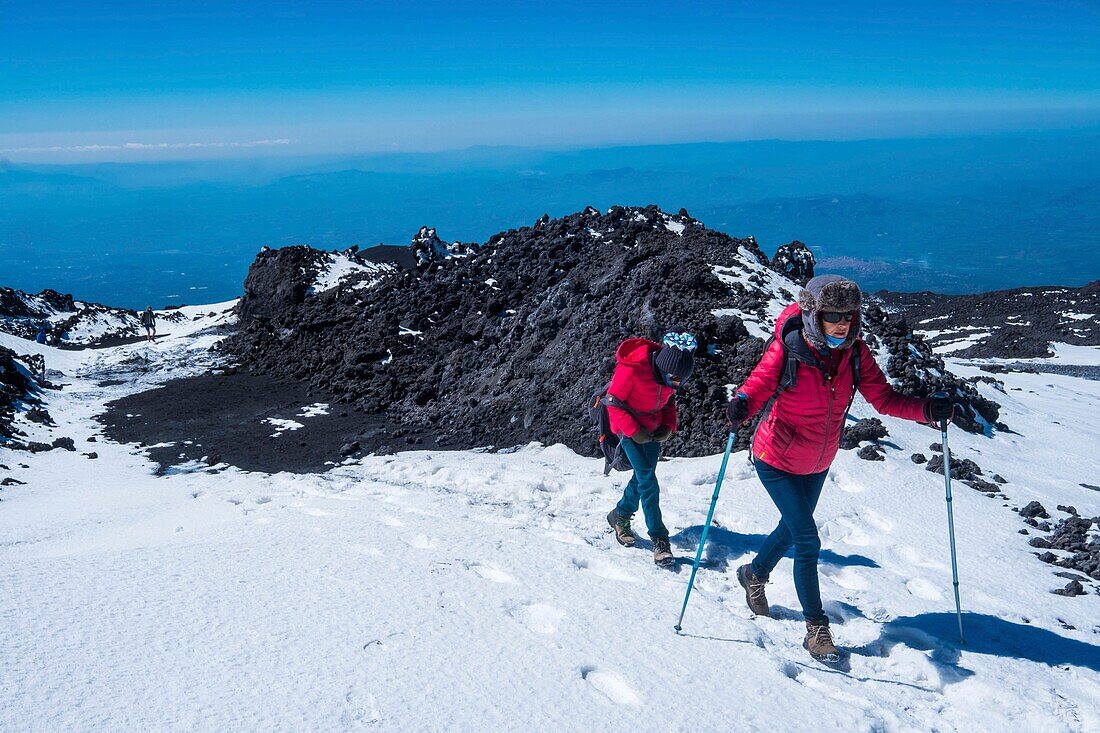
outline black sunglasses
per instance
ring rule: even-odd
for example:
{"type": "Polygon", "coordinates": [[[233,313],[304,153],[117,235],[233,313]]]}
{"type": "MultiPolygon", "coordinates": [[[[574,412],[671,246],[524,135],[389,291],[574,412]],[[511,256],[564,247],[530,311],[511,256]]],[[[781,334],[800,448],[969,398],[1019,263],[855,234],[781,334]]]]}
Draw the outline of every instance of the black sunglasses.
{"type": "Polygon", "coordinates": [[[842,313],[836,312],[823,312],[821,315],[822,320],[829,323],[838,323],[842,321],[847,322],[851,322],[854,318],[856,314],[853,312],[842,313]]]}

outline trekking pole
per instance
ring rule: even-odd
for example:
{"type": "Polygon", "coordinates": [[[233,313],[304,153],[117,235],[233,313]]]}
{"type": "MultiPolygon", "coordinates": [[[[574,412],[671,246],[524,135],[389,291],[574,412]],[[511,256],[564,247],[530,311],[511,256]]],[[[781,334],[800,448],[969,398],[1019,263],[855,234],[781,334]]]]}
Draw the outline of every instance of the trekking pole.
{"type": "Polygon", "coordinates": [[[728,439],[706,521],[703,528],[687,589],[678,621],[674,628],[678,633],[682,630],[681,625],[690,596],[705,544],[707,535],[713,516],[729,458],[731,453],[735,438],[735,433],[731,431],[728,439]]]}
{"type": "Polygon", "coordinates": [[[945,418],[940,424],[944,461],[944,468],[948,522],[954,593],[960,639],[960,644],[965,644],[959,590],[956,549],[953,516],[953,505],[951,487],[951,456],[948,441],[948,422],[945,418]]]}

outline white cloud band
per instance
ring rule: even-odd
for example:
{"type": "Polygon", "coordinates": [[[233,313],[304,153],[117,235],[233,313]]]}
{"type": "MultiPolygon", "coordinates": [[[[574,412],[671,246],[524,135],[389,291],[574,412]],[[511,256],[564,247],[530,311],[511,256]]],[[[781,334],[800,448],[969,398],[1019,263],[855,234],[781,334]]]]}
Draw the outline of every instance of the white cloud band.
{"type": "Polygon", "coordinates": [[[14,148],[0,148],[0,154],[36,153],[51,152],[72,152],[76,153],[108,151],[136,151],[223,148],[249,148],[271,146],[289,145],[292,141],[288,139],[274,139],[268,140],[221,142],[171,142],[149,143],[134,142],[121,144],[98,144],[67,146],[28,147],[14,148]]]}

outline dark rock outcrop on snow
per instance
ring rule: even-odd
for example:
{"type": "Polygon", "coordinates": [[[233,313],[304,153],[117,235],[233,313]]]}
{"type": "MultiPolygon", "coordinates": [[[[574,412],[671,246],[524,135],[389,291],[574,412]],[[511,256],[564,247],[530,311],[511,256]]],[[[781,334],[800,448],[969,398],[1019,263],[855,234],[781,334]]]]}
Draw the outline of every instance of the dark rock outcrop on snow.
{"type": "Polygon", "coordinates": [[[952,352],[952,356],[964,358],[1030,358],[1052,356],[1051,342],[1085,345],[1100,345],[1100,280],[1081,287],[1031,287],[969,295],[941,295],[929,292],[909,293],[876,292],[889,308],[898,310],[912,323],[920,328],[938,332],[932,342],[934,346],[971,338],[976,342],[967,348],[952,352]]]}
{"type": "Polygon", "coordinates": [[[752,239],[739,240],[706,228],[684,212],[671,216],[655,208],[612,208],[606,215],[592,209],[553,221],[545,216],[532,226],[495,235],[483,247],[445,245],[426,227],[410,245],[421,261],[416,272],[395,272],[375,287],[308,294],[315,258],[306,248],[261,251],[248,275],[239,331],[230,346],[247,369],[293,375],[334,392],[369,414],[387,413],[398,439],[402,431],[434,434],[439,444],[453,447],[508,446],[533,440],[564,443],[587,454],[594,450],[593,430],[584,414],[584,403],[594,388],[611,377],[616,344],[630,336],[658,337],[671,327],[693,330],[700,341],[693,378],[680,393],[680,432],[666,445],[673,455],[701,455],[716,452],[725,440],[726,384],[741,382],[758,359],[764,341],[750,337],[738,315],[715,316],[712,311],[730,305],[762,314],[770,299],[783,296],[763,289],[767,260],[752,239]],[[723,266],[746,283],[727,284],[716,276],[711,266],[723,266]]]}
{"type": "Polygon", "coordinates": [[[4,347],[0,347],[0,446],[15,449],[30,449],[31,443],[25,441],[26,434],[13,423],[17,412],[22,410],[25,415],[34,415],[33,421],[52,426],[53,421],[48,412],[40,406],[41,401],[38,395],[43,385],[39,385],[26,364],[27,357],[22,357],[4,347]]]}
{"type": "Polygon", "coordinates": [[[72,295],[46,289],[36,295],[9,288],[0,288],[0,330],[25,339],[34,340],[41,325],[45,325],[48,343],[52,345],[73,346],[97,346],[117,343],[137,336],[139,324],[138,314],[133,310],[109,307],[105,305],[75,300],[72,295]]]}
{"type": "Polygon", "coordinates": [[[816,260],[812,252],[807,245],[800,241],[796,240],[779,247],[772,261],[772,268],[785,275],[799,285],[805,285],[810,279],[814,277],[816,260]]]}
{"type": "MultiPolygon", "coordinates": [[[[409,248],[418,264],[415,270],[394,269],[365,287],[353,274],[337,287],[314,293],[313,283],[324,254],[301,246],[260,252],[247,277],[239,330],[228,346],[247,370],[298,377],[371,415],[386,414],[390,428],[385,441],[399,444],[405,434],[433,434],[438,444],[450,447],[509,446],[530,441],[561,442],[588,455],[595,450],[594,431],[584,415],[584,402],[593,389],[611,377],[616,344],[633,335],[657,338],[671,327],[692,330],[699,340],[694,377],[679,394],[680,429],[665,447],[672,455],[707,455],[722,448],[727,429],[724,414],[727,386],[741,383],[758,361],[764,344],[758,329],[772,330],[771,306],[794,301],[800,285],[778,274],[752,238],[738,239],[706,228],[683,210],[672,216],[652,206],[644,208],[612,207],[606,214],[592,208],[557,220],[544,216],[531,226],[494,235],[484,245],[445,243],[430,227],[421,228],[409,248]]],[[[936,383],[927,367],[943,368],[942,361],[923,356],[913,365],[912,334],[902,320],[883,317],[867,324],[867,333],[898,352],[891,362],[909,394],[926,396],[936,383]]],[[[779,264],[800,263],[799,277],[809,274],[805,246],[792,242],[779,264]]],[[[982,403],[971,385],[956,379],[960,403],[979,403],[996,417],[996,405],[982,403]]],[[[745,448],[755,423],[741,428],[736,446],[745,448]]]]}
{"type": "Polygon", "coordinates": [[[999,419],[999,405],[980,394],[973,384],[948,372],[943,359],[933,352],[930,344],[923,337],[914,333],[905,317],[887,311],[873,301],[864,305],[862,313],[868,346],[874,351],[881,345],[889,354],[886,371],[900,392],[914,396],[926,396],[941,389],[951,395],[957,405],[954,424],[968,432],[990,434],[999,419]]]}
{"type": "Polygon", "coordinates": [[[858,447],[859,443],[865,441],[876,441],[888,436],[889,434],[885,426],[879,418],[872,417],[858,420],[854,425],[845,427],[840,443],[840,448],[844,450],[850,450],[858,447]]]}
{"type": "MultiPolygon", "coordinates": [[[[1049,537],[1036,537],[1030,540],[1032,547],[1055,549],[1069,554],[1057,555],[1051,552],[1040,554],[1040,559],[1063,568],[1080,571],[1094,580],[1100,580],[1100,537],[1089,537],[1089,531],[1094,524],[1100,527],[1100,517],[1087,518],[1079,516],[1074,507],[1059,507],[1070,515],[1058,521],[1049,537]]],[[[1078,595],[1079,593],[1063,593],[1063,595],[1078,595]]]]}

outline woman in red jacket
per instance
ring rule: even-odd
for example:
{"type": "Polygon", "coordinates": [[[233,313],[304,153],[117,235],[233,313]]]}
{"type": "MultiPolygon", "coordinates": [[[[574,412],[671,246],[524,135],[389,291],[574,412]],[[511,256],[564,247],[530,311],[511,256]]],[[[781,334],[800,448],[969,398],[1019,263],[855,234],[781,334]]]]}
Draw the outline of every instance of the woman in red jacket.
{"type": "Polygon", "coordinates": [[[633,475],[625,487],[622,498],[606,518],[621,545],[634,546],[635,538],[630,526],[631,517],[641,506],[654,549],[654,563],[668,566],[673,560],[668,531],[663,522],[659,502],[659,487],[655,474],[662,444],[676,429],[676,391],[689,379],[693,369],[693,352],[696,347],[695,337],[686,333],[668,333],[661,344],[642,338],[631,338],[621,343],[616,352],[617,363],[608,392],[608,411],[611,430],[621,436],[621,445],[633,469],[633,475]]]}
{"type": "Polygon", "coordinates": [[[778,318],[774,340],[726,410],[730,423],[735,427],[763,408],[776,392],[790,355],[797,362],[794,384],[781,391],[753,437],[752,454],[759,478],[782,515],[779,524],[767,538],[751,564],[741,566],[736,573],[752,612],[763,616],[770,612],[764,586],[778,561],[794,545],[794,582],[808,630],[803,646],[817,659],[833,661],[839,658],[821,602],[817,570],[820,542],[813,514],[829,468],[839,448],[845,417],[857,388],[852,353],[858,351],[858,390],[879,413],[922,423],[951,418],[954,409],[949,398],[926,400],[903,396],[892,388],[860,335],[860,290],[854,282],[833,274],[812,278],[799,295],[798,302],[785,309],[778,318]]]}

